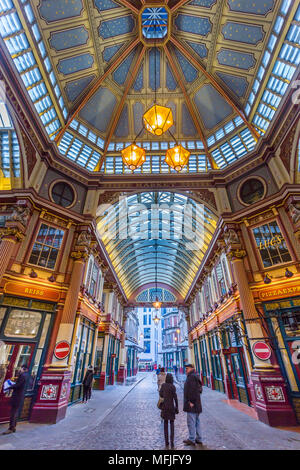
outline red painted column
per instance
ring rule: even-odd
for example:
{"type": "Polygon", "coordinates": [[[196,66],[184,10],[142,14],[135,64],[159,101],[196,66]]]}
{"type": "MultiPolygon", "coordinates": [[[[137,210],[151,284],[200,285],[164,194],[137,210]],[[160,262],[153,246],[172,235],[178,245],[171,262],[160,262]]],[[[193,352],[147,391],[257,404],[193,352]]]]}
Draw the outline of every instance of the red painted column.
{"type": "MultiPolygon", "coordinates": [[[[292,426],[297,424],[295,414],[288,397],[287,388],[284,378],[279,367],[274,367],[273,364],[278,364],[274,355],[272,362],[259,360],[253,353],[253,358],[254,362],[253,369],[250,373],[250,380],[249,387],[251,391],[252,401],[254,405],[259,419],[270,426],[292,426]],[[280,399],[276,399],[271,394],[275,390],[280,399]]],[[[254,344],[258,339],[265,340],[261,323],[258,316],[246,272],[243,259],[246,255],[246,251],[242,249],[237,243],[230,247],[229,254],[236,283],[239,291],[240,301],[244,316],[251,350],[254,344]]]]}
{"type": "MultiPolygon", "coordinates": [[[[64,418],[66,413],[69,399],[72,373],[71,366],[71,357],[72,349],[70,349],[70,354],[65,360],[58,360],[53,354],[52,362],[49,366],[45,366],[41,377],[39,383],[37,398],[32,410],[30,421],[44,423],[55,423],[64,418]]],[[[76,247],[77,251],[72,252],[71,256],[74,260],[70,282],[64,305],[60,324],[58,330],[56,341],[52,337],[52,346],[58,342],[63,340],[68,342],[71,348],[72,338],[78,304],[78,299],[82,282],[85,265],[88,254],[87,247],[76,247]]],[[[51,360],[49,350],[47,359],[51,360]]]]}

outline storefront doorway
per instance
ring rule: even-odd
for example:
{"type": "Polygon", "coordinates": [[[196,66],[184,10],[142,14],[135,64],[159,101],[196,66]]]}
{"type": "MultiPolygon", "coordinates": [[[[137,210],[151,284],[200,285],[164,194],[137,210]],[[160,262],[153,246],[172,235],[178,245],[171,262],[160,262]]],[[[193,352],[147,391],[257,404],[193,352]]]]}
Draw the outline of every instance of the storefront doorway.
{"type": "Polygon", "coordinates": [[[263,305],[268,324],[273,340],[273,346],[283,375],[286,381],[290,398],[294,406],[298,421],[300,422],[300,297],[293,297],[295,298],[281,299],[276,301],[265,303],[263,305]]]}
{"type": "Polygon", "coordinates": [[[6,379],[11,379],[15,381],[22,365],[26,364],[29,369],[29,373],[31,378],[28,382],[23,405],[20,411],[20,418],[25,420],[29,418],[38,381],[41,374],[53,323],[55,308],[55,304],[29,299],[20,298],[8,296],[4,296],[0,308],[0,422],[4,422],[9,419],[10,411],[10,399],[12,392],[4,394],[3,385],[6,379]]]}
{"type": "MultiPolygon", "coordinates": [[[[4,395],[3,388],[3,383],[8,379],[15,381],[22,365],[25,364],[27,365],[31,363],[35,345],[28,343],[17,343],[3,342],[0,347],[1,349],[1,360],[0,383],[1,387],[0,396],[0,401],[1,405],[0,410],[0,422],[7,421],[10,415],[10,399],[12,394],[12,390],[4,395]]],[[[31,388],[29,383],[27,388],[31,388]]]]}

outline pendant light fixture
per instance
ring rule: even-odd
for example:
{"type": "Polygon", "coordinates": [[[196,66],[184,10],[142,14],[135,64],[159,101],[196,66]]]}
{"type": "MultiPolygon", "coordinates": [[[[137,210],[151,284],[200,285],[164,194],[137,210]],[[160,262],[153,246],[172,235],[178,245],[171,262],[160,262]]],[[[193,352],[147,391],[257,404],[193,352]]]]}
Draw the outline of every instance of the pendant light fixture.
{"type": "MultiPolygon", "coordinates": [[[[147,110],[143,116],[143,124],[144,126],[134,140],[132,144],[123,149],[121,152],[123,163],[133,171],[142,165],[146,160],[146,154],[145,150],[136,144],[136,140],[142,132],[144,128],[153,135],[160,136],[168,130],[176,144],[175,146],[167,150],[165,158],[165,162],[174,170],[178,172],[182,171],[183,167],[187,165],[191,153],[181,145],[177,141],[169,129],[174,125],[174,121],[171,108],[157,104],[156,96],[157,88],[156,84],[157,70],[157,62],[156,31],[155,29],[154,50],[155,54],[154,63],[154,91],[155,93],[154,104],[151,108],[147,110]]],[[[158,300],[153,303],[154,308],[160,308],[161,304],[158,300]]],[[[152,26],[156,29],[156,24],[152,26]]]]}
{"type": "Polygon", "coordinates": [[[178,172],[182,170],[184,166],[188,163],[190,155],[190,152],[187,150],[181,145],[177,144],[175,147],[171,148],[168,149],[166,153],[165,162],[166,163],[172,168],[178,172]]]}
{"type": "Polygon", "coordinates": [[[148,110],[147,110],[143,116],[143,120],[145,128],[151,133],[156,136],[160,136],[170,128],[174,124],[172,112],[171,108],[165,107],[166,106],[157,105],[156,100],[156,80],[157,72],[156,57],[157,53],[156,42],[156,24],[154,25],[155,31],[154,45],[155,57],[154,63],[155,87],[155,94],[154,105],[148,110]]]}
{"type": "Polygon", "coordinates": [[[144,149],[138,146],[134,143],[128,146],[121,151],[122,158],[125,165],[127,166],[133,171],[143,164],[146,160],[146,153],[144,149]]]}

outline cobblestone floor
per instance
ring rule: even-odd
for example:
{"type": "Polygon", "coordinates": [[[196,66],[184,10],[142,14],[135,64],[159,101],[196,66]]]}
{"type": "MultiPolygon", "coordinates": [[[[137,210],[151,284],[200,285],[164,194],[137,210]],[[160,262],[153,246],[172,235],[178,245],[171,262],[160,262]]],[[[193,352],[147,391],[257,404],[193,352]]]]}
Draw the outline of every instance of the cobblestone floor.
{"type": "MultiPolygon", "coordinates": [[[[0,449],[59,449],[82,450],[164,450],[164,443],[163,424],[160,419],[160,412],[157,407],[158,393],[152,374],[146,374],[145,379],[140,382],[115,406],[107,404],[108,411],[99,418],[99,410],[94,404],[104,396],[100,392],[92,398],[91,405],[76,405],[68,410],[68,417],[61,422],[50,426],[19,423],[16,434],[5,436],[0,436],[0,449]],[[84,426],[81,421],[85,417],[84,426]]],[[[257,449],[300,450],[300,432],[288,431],[272,428],[235,409],[224,402],[224,395],[204,387],[202,398],[203,408],[201,419],[203,446],[188,447],[183,444],[183,440],[187,437],[186,414],[182,411],[182,388],[177,386],[180,412],[175,421],[175,448],[189,451],[206,450],[238,450],[257,449]]]]}

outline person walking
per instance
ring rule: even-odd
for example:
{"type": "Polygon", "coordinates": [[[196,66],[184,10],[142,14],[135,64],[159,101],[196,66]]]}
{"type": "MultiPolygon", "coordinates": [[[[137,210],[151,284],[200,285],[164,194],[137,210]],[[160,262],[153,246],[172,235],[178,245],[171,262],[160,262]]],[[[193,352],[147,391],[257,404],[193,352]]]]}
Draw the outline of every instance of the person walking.
{"type": "Polygon", "coordinates": [[[9,427],[8,430],[2,433],[3,435],[12,433],[16,432],[16,429],[18,414],[20,407],[23,402],[27,384],[29,380],[30,374],[29,374],[27,365],[22,365],[22,366],[16,382],[10,386],[8,390],[12,389],[13,391],[10,403],[11,407],[9,427]]]}
{"type": "Polygon", "coordinates": [[[87,403],[87,402],[91,397],[91,391],[94,373],[93,370],[93,366],[89,365],[86,373],[82,383],[83,385],[83,396],[82,403],[87,403]]]}
{"type": "Polygon", "coordinates": [[[199,376],[196,372],[194,366],[190,364],[185,365],[187,377],[184,386],[184,405],[183,409],[187,414],[187,423],[189,434],[189,439],[182,441],[187,445],[202,444],[201,432],[200,423],[200,414],[202,411],[201,397],[202,389],[202,384],[199,376]]]}
{"type": "Polygon", "coordinates": [[[179,414],[178,405],[178,400],[177,396],[176,389],[173,383],[173,378],[172,374],[168,373],[166,377],[165,383],[162,384],[159,394],[163,401],[161,408],[161,417],[164,421],[164,428],[165,446],[168,447],[169,445],[169,421],[170,423],[170,434],[171,448],[174,448],[174,426],[175,414],[179,414]]]}
{"type": "Polygon", "coordinates": [[[166,379],[166,375],[164,367],[163,366],[160,370],[160,372],[157,377],[157,382],[158,390],[159,392],[162,385],[165,381],[166,379]]]}

